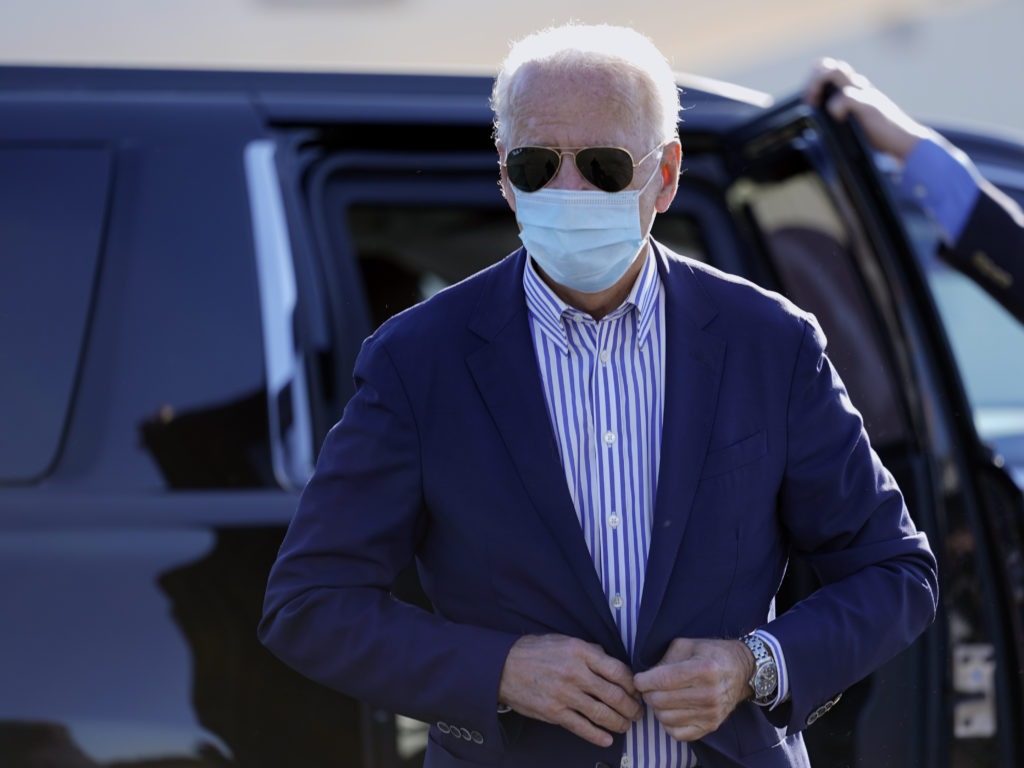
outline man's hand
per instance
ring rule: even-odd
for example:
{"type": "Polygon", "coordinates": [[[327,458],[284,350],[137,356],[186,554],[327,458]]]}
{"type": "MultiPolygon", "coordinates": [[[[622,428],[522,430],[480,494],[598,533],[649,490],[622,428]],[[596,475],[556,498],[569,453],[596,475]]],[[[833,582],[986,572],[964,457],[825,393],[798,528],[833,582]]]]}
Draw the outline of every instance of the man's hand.
{"type": "Polygon", "coordinates": [[[882,92],[875,88],[865,76],[858,73],[846,62],[825,58],[816,65],[802,97],[806,103],[825,108],[834,119],[841,122],[847,120],[851,115],[856,118],[867,138],[876,149],[894,156],[901,161],[905,160],[919,140],[932,135],[928,128],[914,120],[882,92]],[[836,92],[823,104],[823,97],[828,84],[835,86],[836,92]]]}
{"type": "Polygon", "coordinates": [[[625,664],[606,654],[600,646],[562,635],[523,636],[512,647],[506,660],[499,688],[499,702],[526,716],[559,725],[593,744],[606,747],[613,743],[611,732],[624,733],[642,714],[640,698],[633,683],[632,672],[625,664]]]}
{"type": "Polygon", "coordinates": [[[749,649],[740,640],[705,640],[675,639],[658,665],[635,676],[634,681],[644,700],[670,735],[678,741],[694,741],[717,729],[740,702],[752,695],[748,681],[754,670],[754,659],[749,649]]]}

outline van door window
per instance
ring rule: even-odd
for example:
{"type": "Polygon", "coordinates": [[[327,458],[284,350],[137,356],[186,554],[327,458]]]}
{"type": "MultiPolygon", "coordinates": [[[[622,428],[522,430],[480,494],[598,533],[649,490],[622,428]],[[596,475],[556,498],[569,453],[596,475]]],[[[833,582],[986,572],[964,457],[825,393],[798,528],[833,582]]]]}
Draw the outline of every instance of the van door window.
{"type": "Polygon", "coordinates": [[[782,292],[817,318],[828,339],[828,354],[842,377],[852,399],[864,417],[865,425],[876,447],[908,440],[909,426],[899,375],[879,314],[878,291],[869,294],[870,283],[882,280],[872,269],[872,261],[858,253],[869,247],[863,232],[841,210],[816,171],[809,165],[790,175],[762,177],[755,175],[739,179],[730,189],[729,200],[765,250],[782,292]]]}
{"type": "Polygon", "coordinates": [[[111,154],[106,148],[74,146],[0,146],[0,251],[3,261],[3,277],[0,281],[0,443],[0,483],[32,482],[45,476],[57,457],[74,394],[100,260],[111,181],[111,154]]]}
{"type": "Polygon", "coordinates": [[[400,201],[393,205],[355,203],[347,210],[347,223],[366,293],[368,319],[373,328],[391,316],[486,267],[519,247],[513,215],[503,204],[481,208],[455,200],[442,200],[437,203],[400,201]]]}

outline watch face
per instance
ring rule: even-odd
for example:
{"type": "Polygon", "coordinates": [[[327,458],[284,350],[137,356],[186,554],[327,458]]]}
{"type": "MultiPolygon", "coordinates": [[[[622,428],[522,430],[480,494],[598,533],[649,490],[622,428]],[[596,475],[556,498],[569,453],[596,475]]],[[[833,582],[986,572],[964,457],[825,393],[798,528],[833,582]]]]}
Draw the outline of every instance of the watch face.
{"type": "Polygon", "coordinates": [[[756,698],[764,698],[771,694],[777,687],[777,670],[773,664],[769,664],[758,669],[754,682],[754,687],[756,698]]]}

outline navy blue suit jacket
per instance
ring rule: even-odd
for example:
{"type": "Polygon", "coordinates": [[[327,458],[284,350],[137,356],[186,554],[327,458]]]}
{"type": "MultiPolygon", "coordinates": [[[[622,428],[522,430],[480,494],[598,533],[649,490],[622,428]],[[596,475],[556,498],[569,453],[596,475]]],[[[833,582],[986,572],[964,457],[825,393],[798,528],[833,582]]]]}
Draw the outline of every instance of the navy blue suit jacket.
{"type": "Polygon", "coordinates": [[[744,702],[719,730],[694,745],[704,767],[806,765],[800,730],[838,694],[908,645],[934,617],[937,588],[934,560],[925,537],[914,529],[897,486],[869,447],[862,423],[823,351],[825,341],[815,321],[779,296],[654,246],[667,297],[664,433],[649,560],[633,657],[628,658],[580,531],[544,402],[522,286],[526,254],[518,253],[389,321],[365,343],[355,367],[356,393],[326,440],[270,577],[260,637],[274,653],[307,676],[377,705],[432,723],[426,766],[618,766],[623,737],[604,750],[554,726],[496,709],[499,682],[508,649],[523,634],[561,633],[596,643],[640,672],[658,663],[673,638],[735,637],[767,625],[787,653],[792,699],[771,713],[744,702]],[[826,586],[776,619],[773,601],[792,550],[806,555],[826,586]],[[389,593],[397,573],[415,559],[434,614],[397,601],[389,593]]]}
{"type": "Polygon", "coordinates": [[[942,255],[954,266],[969,276],[994,297],[1019,320],[1024,324],[1024,213],[1015,203],[989,183],[983,182],[978,199],[958,240],[953,246],[942,249],[942,255]]]}

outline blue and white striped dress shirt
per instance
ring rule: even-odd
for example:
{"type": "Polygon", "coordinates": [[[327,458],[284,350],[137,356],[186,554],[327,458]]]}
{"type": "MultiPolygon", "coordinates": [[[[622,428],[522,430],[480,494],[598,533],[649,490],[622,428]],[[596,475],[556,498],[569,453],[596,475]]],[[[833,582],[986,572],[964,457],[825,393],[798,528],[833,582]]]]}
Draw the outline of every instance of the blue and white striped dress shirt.
{"type": "MultiPolygon", "coordinates": [[[[575,509],[596,570],[627,650],[632,653],[648,555],[659,463],[663,415],[665,338],[664,293],[653,256],[648,255],[643,269],[623,305],[599,321],[561,301],[527,262],[524,282],[534,344],[548,409],[575,509]]],[[[659,724],[652,710],[646,709],[643,718],[627,732],[621,767],[687,768],[694,763],[688,746],[674,740],[659,724]]]]}
{"type": "MultiPolygon", "coordinates": [[[[664,405],[665,322],[664,291],[653,255],[649,251],[643,268],[623,305],[599,321],[565,303],[544,283],[527,259],[524,284],[534,346],[547,404],[568,485],[588,549],[627,650],[632,654],[647,561],[659,467],[664,405]]],[[[675,741],[662,727],[651,710],[645,709],[644,717],[628,731],[621,767],[691,768],[697,761],[687,745],[675,741]]],[[[771,646],[778,664],[779,686],[773,708],[788,698],[788,672],[782,650],[773,634],[757,629],[756,633],[771,646]]]]}

